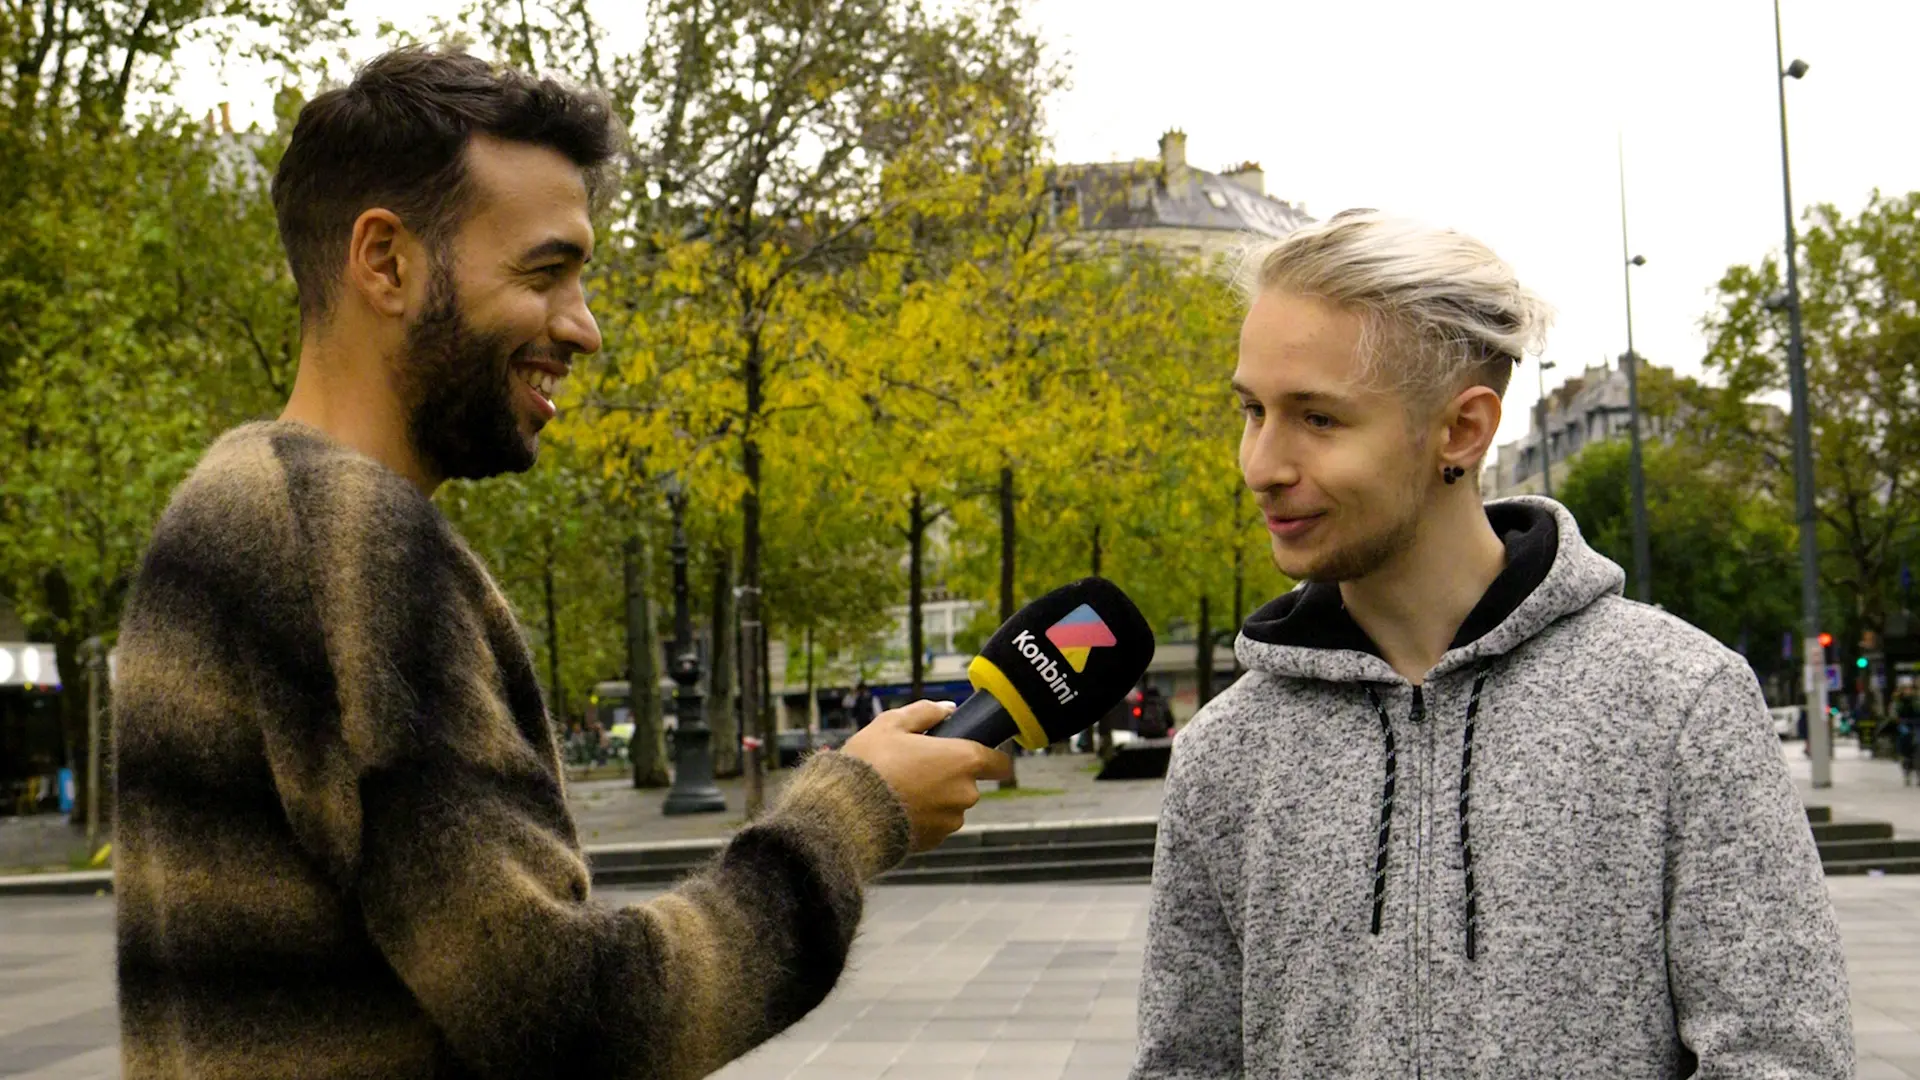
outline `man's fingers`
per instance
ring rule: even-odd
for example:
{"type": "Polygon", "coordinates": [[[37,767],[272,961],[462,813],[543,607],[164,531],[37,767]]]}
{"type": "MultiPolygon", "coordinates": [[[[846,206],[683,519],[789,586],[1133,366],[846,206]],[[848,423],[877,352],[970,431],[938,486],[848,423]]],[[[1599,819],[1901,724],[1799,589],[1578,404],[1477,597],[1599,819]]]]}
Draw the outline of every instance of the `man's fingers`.
{"type": "Polygon", "coordinates": [[[902,730],[915,733],[924,733],[952,714],[956,707],[953,703],[922,700],[913,703],[887,714],[896,726],[902,730]]]}
{"type": "Polygon", "coordinates": [[[1003,753],[982,747],[978,757],[974,776],[979,780],[1003,781],[1012,778],[1014,771],[1014,763],[1011,757],[1003,753]]]}

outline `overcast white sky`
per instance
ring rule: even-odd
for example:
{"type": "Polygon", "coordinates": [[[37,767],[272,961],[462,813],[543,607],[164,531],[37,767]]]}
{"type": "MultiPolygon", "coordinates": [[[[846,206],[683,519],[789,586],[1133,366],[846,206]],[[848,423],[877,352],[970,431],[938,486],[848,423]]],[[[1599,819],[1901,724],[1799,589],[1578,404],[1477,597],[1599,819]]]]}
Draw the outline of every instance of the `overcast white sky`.
{"type": "MultiPolygon", "coordinates": [[[[1032,0],[1033,19],[1072,66],[1073,85],[1050,110],[1059,159],[1078,162],[1153,156],[1159,133],[1175,125],[1187,131],[1189,162],[1214,171],[1248,158],[1263,163],[1269,192],[1322,217],[1350,206],[1372,206],[1455,226],[1484,239],[1560,311],[1548,348],[1548,384],[1625,350],[1616,136],[1624,136],[1632,248],[1649,262],[1634,272],[1635,345],[1651,361],[1695,374],[1703,347],[1698,327],[1716,280],[1730,263],[1753,261],[1781,245],[1783,225],[1772,12],[1769,0],[1201,0],[1149,5],[1122,0],[1032,0]]],[[[1787,84],[1796,203],[1831,202],[1856,210],[1874,187],[1894,193],[1920,188],[1920,82],[1912,74],[1920,32],[1918,0],[1781,0],[1786,53],[1812,65],[1807,78],[1787,84]]],[[[270,92],[255,79],[200,66],[180,89],[195,112],[231,98],[238,124],[269,116],[270,92]]],[[[1510,392],[1501,442],[1524,433],[1537,381],[1530,361],[1510,392]]],[[[453,9],[451,3],[353,0],[348,10],[395,18],[453,9]]],[[[1234,343],[1222,342],[1223,378],[1234,343]]]]}

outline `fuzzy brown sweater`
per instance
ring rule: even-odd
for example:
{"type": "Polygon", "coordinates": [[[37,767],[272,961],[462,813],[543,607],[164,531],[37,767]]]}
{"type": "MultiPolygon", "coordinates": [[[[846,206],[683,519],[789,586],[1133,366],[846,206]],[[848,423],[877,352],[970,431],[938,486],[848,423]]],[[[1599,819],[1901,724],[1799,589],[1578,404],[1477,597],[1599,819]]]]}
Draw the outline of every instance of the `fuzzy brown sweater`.
{"type": "Polygon", "coordinates": [[[801,1019],[835,986],[862,912],[862,885],[904,857],[909,833],[903,809],[876,772],[845,754],[821,754],[800,770],[777,811],[738,835],[714,864],[671,894],[620,909],[590,899],[588,868],[567,809],[556,743],[523,635],[498,587],[431,502],[395,473],[301,425],[261,422],[222,437],[173,497],[145,557],[122,628],[116,685],[118,964],[125,1076],[224,1078],[702,1077],[801,1019]]]}

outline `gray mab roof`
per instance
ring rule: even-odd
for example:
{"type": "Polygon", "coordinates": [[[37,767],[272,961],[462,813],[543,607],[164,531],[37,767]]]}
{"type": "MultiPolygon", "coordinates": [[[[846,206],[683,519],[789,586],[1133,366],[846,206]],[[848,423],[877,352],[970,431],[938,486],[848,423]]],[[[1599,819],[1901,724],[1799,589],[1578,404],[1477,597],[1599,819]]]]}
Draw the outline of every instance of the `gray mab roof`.
{"type": "Polygon", "coordinates": [[[1165,179],[1157,162],[1137,162],[1128,164],[1068,166],[1061,171],[1060,181],[1079,192],[1082,228],[1100,230],[1183,228],[1253,233],[1273,237],[1283,236],[1314,220],[1297,207],[1272,197],[1259,195],[1222,176],[1189,167],[1180,168],[1171,183],[1165,179]]]}

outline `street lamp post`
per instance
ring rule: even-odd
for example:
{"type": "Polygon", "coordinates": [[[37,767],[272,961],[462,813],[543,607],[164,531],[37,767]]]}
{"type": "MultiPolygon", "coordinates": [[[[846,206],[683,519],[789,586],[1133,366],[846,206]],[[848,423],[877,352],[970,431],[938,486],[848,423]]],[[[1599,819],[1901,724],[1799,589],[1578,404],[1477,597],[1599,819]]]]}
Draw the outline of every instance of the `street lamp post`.
{"type": "Polygon", "coordinates": [[[1637,383],[1638,358],[1633,345],[1633,322],[1631,304],[1632,269],[1646,263],[1644,256],[1631,254],[1628,236],[1623,144],[1619,149],[1621,221],[1627,348],[1623,361],[1628,378],[1630,451],[1630,477],[1632,504],[1632,548],[1635,597],[1642,603],[1651,604],[1650,571],[1650,547],[1646,510],[1640,412],[1637,383]]]}
{"type": "Polygon", "coordinates": [[[714,782],[711,754],[711,730],[705,720],[703,696],[698,686],[701,675],[701,663],[692,637],[688,590],[688,549],[684,526],[686,493],[677,482],[669,497],[673,523],[672,557],[675,634],[670,674],[676,685],[675,702],[676,728],[673,743],[675,763],[672,787],[662,807],[666,816],[725,811],[726,802],[714,782]]]}
{"type": "Polygon", "coordinates": [[[1785,237],[1786,308],[1789,321],[1788,365],[1791,417],[1793,429],[1796,514],[1798,520],[1803,611],[1803,660],[1812,787],[1831,787],[1831,739],[1828,727],[1824,648],[1819,644],[1820,628],[1818,568],[1819,563],[1808,392],[1797,268],[1797,239],[1792,199],[1785,90],[1785,80],[1803,78],[1809,66],[1801,59],[1785,65],[1778,0],[1774,2],[1776,77],[1779,107],[1785,237]]]}
{"type": "Polygon", "coordinates": [[[1546,498],[1551,499],[1553,495],[1551,484],[1551,444],[1548,424],[1550,413],[1549,404],[1544,385],[1544,373],[1557,365],[1543,358],[1537,364],[1537,372],[1539,383],[1538,425],[1541,436],[1541,447],[1543,467],[1543,492],[1546,498]]]}

